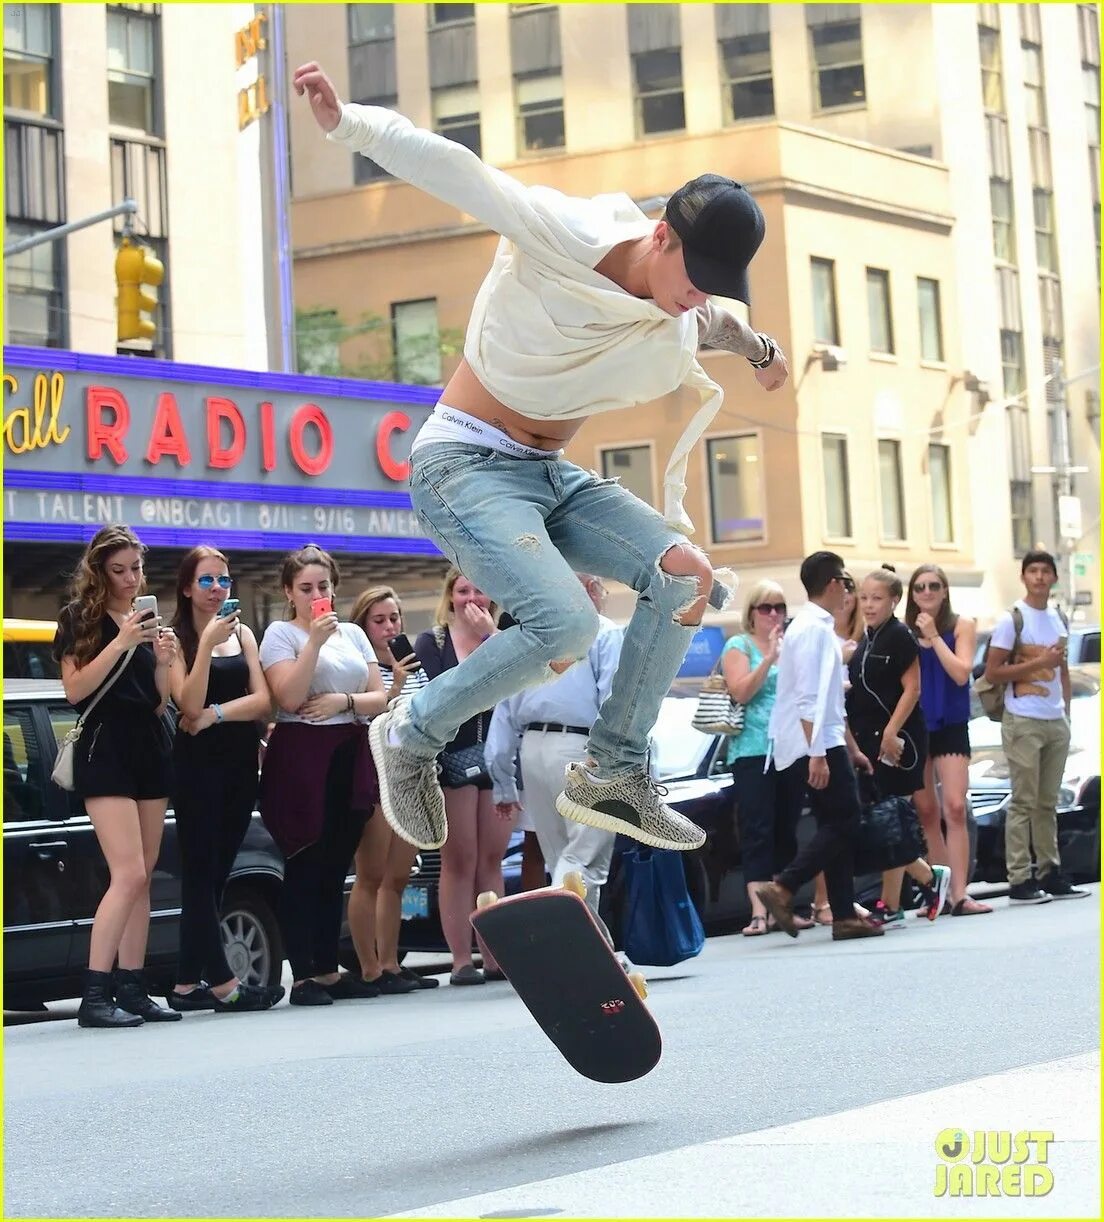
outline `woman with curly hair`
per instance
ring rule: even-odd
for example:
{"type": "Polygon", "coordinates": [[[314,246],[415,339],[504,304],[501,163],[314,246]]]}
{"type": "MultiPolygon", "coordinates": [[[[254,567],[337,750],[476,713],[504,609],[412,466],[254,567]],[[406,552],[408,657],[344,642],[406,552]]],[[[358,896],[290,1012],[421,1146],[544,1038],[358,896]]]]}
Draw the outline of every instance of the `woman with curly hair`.
{"type": "Polygon", "coordinates": [[[110,882],[94,916],[78,1023],[83,1027],[120,1027],[180,1019],[180,1015],[151,1001],[142,978],[150,916],[150,878],[159,853],[172,776],[171,741],[162,715],[170,695],[169,671],[178,647],[173,632],[144,610],[134,610],[133,601],[144,589],[143,559],[146,548],[128,527],[113,524],[98,531],[84,551],[73,579],[70,602],[60,612],[53,650],[60,665],[66,697],[82,716],[107,682],[112,683],[90,712],[74,750],[74,792],[82,799],[108,866],[110,882]]]}

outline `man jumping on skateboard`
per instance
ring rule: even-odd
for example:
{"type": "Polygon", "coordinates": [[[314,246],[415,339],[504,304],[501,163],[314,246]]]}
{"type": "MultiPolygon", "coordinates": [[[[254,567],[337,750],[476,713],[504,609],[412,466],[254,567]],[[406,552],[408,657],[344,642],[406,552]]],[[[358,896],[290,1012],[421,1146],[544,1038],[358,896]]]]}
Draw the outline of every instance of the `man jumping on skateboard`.
{"type": "Polygon", "coordinates": [[[661,221],[652,221],[623,193],[579,200],[545,187],[526,187],[453,142],[418,128],[390,109],[341,103],[326,73],[313,61],[296,70],[293,84],[330,140],[370,158],[391,174],[476,218],[503,236],[493,263],[474,302],[462,361],[412,446],[410,488],[413,507],[446,556],[518,621],[369,727],[385,818],[401,838],[425,850],[443,844],[448,830],[434,760],[463,721],[526,687],[551,679],[585,655],[598,630],[598,616],[573,572],[589,572],[620,581],[638,592],[615,681],[589,736],[587,761],[569,766],[557,807],[566,817],[659,847],[688,850],[704,842],[702,829],[665,805],[646,768],[648,735],[708,604],[721,609],[734,592],[735,574],[714,571],[706,554],[685,540],[693,528],[683,506],[688,455],[719,409],[724,395],[696,360],[699,344],[737,352],[754,364],[756,380],[768,391],[782,387],[789,372],[779,346],[707,300],[709,293],[749,301],[747,268],[764,237],[764,216],[746,189],[729,179],[707,173],[673,193],[661,221]],[[668,462],[662,516],[616,483],[565,462],[561,450],[589,416],[658,398],[682,386],[694,391],[701,402],[668,462]]]}

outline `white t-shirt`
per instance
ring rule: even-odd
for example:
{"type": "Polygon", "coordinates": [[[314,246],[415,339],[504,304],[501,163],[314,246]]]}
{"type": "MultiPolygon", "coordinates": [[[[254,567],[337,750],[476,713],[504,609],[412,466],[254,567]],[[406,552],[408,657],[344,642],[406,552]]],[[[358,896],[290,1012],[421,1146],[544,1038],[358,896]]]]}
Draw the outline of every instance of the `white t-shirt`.
{"type": "MultiPolygon", "coordinates": [[[[1065,705],[1062,690],[1060,668],[1040,668],[1035,674],[1007,685],[1004,707],[1012,714],[1040,720],[1056,720],[1065,717],[1065,705]]],[[[1068,630],[1055,609],[1037,610],[1021,600],[1015,604],[1023,616],[1023,626],[1017,656],[1008,658],[1009,662],[1026,661],[1033,651],[1052,645],[1061,637],[1068,637],[1068,630]]],[[[991,647],[1012,651],[1015,632],[1011,612],[1005,612],[992,632],[991,647]]]]}
{"type": "MultiPolygon", "coordinates": [[[[378,667],[378,662],[366,635],[360,627],[351,623],[339,623],[337,632],[331,635],[321,646],[307,698],[324,693],[357,693],[369,690],[370,667],[378,667]]],[[[259,651],[262,668],[266,670],[276,663],[296,660],[309,639],[309,633],[290,621],[276,621],[266,629],[259,651]]],[[[315,725],[333,725],[350,723],[357,720],[353,714],[345,710],[330,719],[308,723],[315,725]]],[[[277,708],[277,722],[304,722],[304,717],[277,708]]]]}

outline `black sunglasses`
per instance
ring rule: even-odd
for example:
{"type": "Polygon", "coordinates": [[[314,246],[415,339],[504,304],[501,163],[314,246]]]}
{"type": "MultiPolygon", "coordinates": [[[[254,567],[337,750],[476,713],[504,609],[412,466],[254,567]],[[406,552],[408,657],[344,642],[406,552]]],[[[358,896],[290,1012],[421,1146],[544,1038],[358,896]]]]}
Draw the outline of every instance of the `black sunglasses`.
{"type": "Polygon", "coordinates": [[[765,602],[754,606],[753,605],[752,610],[766,615],[773,612],[779,615],[785,615],[787,610],[787,606],[786,602],[770,603],[765,602]]]}
{"type": "Polygon", "coordinates": [[[925,583],[921,582],[917,583],[913,586],[914,593],[927,592],[925,591],[936,592],[941,592],[944,588],[943,582],[936,580],[925,583]]]}
{"type": "Polygon", "coordinates": [[[853,579],[845,575],[836,575],[833,579],[841,582],[846,592],[853,593],[856,587],[853,579]]]}

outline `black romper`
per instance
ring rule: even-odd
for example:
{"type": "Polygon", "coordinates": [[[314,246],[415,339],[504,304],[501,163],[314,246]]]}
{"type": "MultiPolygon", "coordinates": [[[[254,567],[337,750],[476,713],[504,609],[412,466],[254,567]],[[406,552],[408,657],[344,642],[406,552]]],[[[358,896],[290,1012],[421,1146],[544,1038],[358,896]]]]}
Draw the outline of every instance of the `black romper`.
{"type": "MultiPolygon", "coordinates": [[[[84,726],[74,752],[75,794],[84,799],[99,797],[123,797],[139,800],[168,798],[172,789],[172,761],[171,738],[166,720],[155,712],[162,701],[155,682],[156,660],[151,643],[139,643],[123,671],[96,706],[84,726]]],[[[75,649],[74,609],[66,606],[59,615],[53,650],[56,661],[75,649]]],[[[100,622],[99,653],[119,635],[119,627],[107,612],[100,622]]],[[[95,693],[73,706],[80,714],[92,703],[95,693]]]]}
{"type": "Polygon", "coordinates": [[[882,734],[903,692],[902,677],[920,652],[912,632],[900,621],[892,617],[872,633],[868,629],[858,644],[848,666],[850,685],[846,698],[846,708],[849,725],[859,747],[875,767],[874,780],[879,796],[908,796],[922,788],[928,747],[926,725],[919,701],[899,732],[905,740],[899,767],[888,766],[878,761],[882,734]]]}

